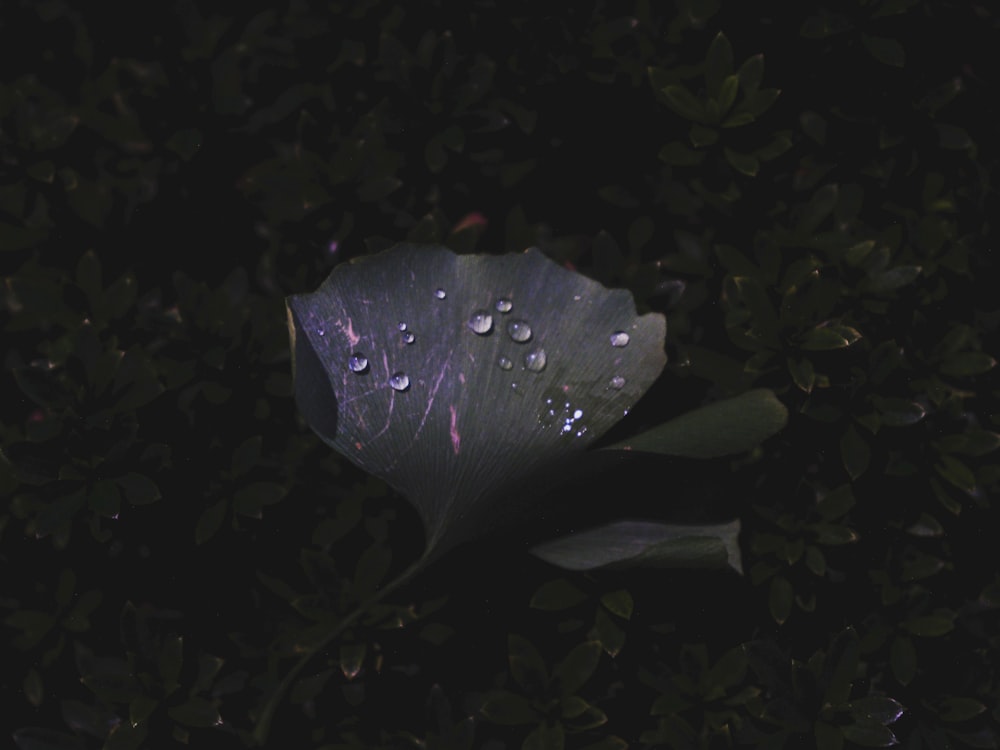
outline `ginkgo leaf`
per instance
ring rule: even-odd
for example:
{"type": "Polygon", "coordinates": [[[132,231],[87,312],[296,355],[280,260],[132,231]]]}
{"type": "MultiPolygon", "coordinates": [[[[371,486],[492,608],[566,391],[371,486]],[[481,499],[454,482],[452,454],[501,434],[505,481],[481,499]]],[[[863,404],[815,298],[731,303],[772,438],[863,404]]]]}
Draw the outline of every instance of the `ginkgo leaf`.
{"type": "Polygon", "coordinates": [[[537,545],[531,549],[532,554],[554,565],[571,570],[590,570],[600,568],[617,568],[637,566],[672,568],[717,568],[730,567],[742,574],[742,569],[738,540],[740,525],[738,520],[722,524],[706,525],[675,525],[645,520],[622,520],[562,537],[537,545]]]}
{"type": "Polygon", "coordinates": [[[287,301],[296,400],[307,422],[325,442],[360,467],[388,482],[416,506],[425,527],[428,549],[438,554],[456,544],[485,532],[504,510],[614,425],[659,376],[665,364],[665,317],[655,313],[638,316],[630,293],[611,289],[553,262],[536,249],[504,256],[458,255],[443,247],[405,244],[337,267],[315,293],[290,296],[287,301]]]}

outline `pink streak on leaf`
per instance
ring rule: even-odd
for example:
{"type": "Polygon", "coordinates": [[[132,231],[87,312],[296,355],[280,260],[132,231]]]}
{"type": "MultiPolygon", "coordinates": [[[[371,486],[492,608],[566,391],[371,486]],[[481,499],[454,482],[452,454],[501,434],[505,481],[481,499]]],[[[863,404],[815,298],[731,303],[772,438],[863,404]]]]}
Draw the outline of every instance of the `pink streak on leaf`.
{"type": "Polygon", "coordinates": [[[457,413],[454,405],[449,405],[450,417],[450,434],[453,450],[456,455],[458,455],[460,450],[460,435],[457,428],[457,413]]]}
{"type": "Polygon", "coordinates": [[[357,345],[360,340],[360,336],[354,332],[352,320],[348,317],[346,327],[342,321],[337,321],[337,324],[345,334],[349,343],[352,347],[357,345]]]}

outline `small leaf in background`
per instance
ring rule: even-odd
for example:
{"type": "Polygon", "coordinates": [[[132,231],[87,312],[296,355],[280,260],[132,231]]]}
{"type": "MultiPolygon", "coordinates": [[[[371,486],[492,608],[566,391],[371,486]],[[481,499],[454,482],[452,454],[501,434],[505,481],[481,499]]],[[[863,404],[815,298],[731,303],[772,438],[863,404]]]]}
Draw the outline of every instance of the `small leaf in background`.
{"type": "Polygon", "coordinates": [[[840,443],[841,458],[845,469],[852,480],[856,480],[867,470],[871,456],[871,448],[853,425],[849,425],[842,437],[840,443]]]}
{"type": "Polygon", "coordinates": [[[496,724],[516,726],[535,723],[539,717],[531,704],[525,697],[509,691],[498,690],[490,693],[479,710],[480,714],[488,720],[496,724]]]}
{"type": "Polygon", "coordinates": [[[861,333],[849,326],[834,324],[823,324],[806,332],[802,338],[801,349],[806,350],[830,350],[844,348],[851,346],[862,338],[861,333]]]}
{"type": "Polygon", "coordinates": [[[559,611],[573,607],[586,599],[587,595],[577,587],[562,578],[549,581],[538,588],[532,596],[529,606],[533,608],[548,611],[559,611]]]}
{"type": "Polygon", "coordinates": [[[597,666],[603,649],[599,641],[588,641],[573,648],[567,656],[553,667],[552,677],[561,696],[567,696],[574,695],[590,678],[597,666]]]}
{"type": "Polygon", "coordinates": [[[905,53],[901,44],[894,39],[862,34],[862,41],[867,51],[878,61],[891,66],[901,68],[905,66],[905,53]]]}
{"type": "Polygon", "coordinates": [[[365,643],[348,644],[340,645],[339,654],[339,664],[344,677],[348,680],[352,680],[360,673],[363,662],[367,652],[367,647],[365,643]]]}
{"type": "Polygon", "coordinates": [[[598,608],[595,614],[594,628],[591,633],[601,644],[605,652],[614,659],[625,645],[626,635],[624,630],[616,624],[603,608],[598,608]]]}
{"type": "Polygon", "coordinates": [[[225,519],[228,506],[228,501],[224,498],[215,502],[203,511],[200,516],[195,528],[195,540],[197,544],[203,544],[213,537],[220,528],[225,519]]]}
{"type": "Polygon", "coordinates": [[[508,662],[512,677],[521,688],[532,693],[540,693],[548,685],[549,677],[545,662],[540,653],[527,639],[516,634],[509,634],[508,639],[508,662]]]}
{"type": "Polygon", "coordinates": [[[602,605],[611,612],[619,617],[627,620],[631,618],[633,610],[634,604],[633,598],[629,592],[623,588],[603,595],[600,600],[602,605]]]}
{"type": "Polygon", "coordinates": [[[990,371],[996,366],[996,359],[984,352],[959,352],[952,355],[940,366],[940,370],[943,374],[958,377],[964,377],[980,375],[990,371]]]}
{"type": "Polygon", "coordinates": [[[769,590],[768,603],[770,614],[776,623],[783,624],[791,614],[794,595],[794,591],[790,582],[782,576],[775,576],[771,581],[769,590]]]}
{"type": "Polygon", "coordinates": [[[155,482],[147,476],[136,472],[130,472],[124,475],[117,477],[115,481],[124,492],[126,501],[135,506],[145,505],[155,502],[161,498],[161,493],[155,482]]]}

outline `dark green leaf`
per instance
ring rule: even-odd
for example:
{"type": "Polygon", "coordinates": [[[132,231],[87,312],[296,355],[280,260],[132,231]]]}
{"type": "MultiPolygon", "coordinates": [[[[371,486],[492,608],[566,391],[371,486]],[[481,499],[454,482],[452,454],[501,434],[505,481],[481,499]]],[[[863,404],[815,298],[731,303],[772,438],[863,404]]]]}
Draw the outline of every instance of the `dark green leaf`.
{"type": "Polygon", "coordinates": [[[751,95],[757,91],[763,78],[764,62],[764,57],[761,53],[747,58],[741,66],[738,72],[739,82],[745,94],[751,95]]]}
{"type": "Polygon", "coordinates": [[[943,374],[958,377],[964,377],[984,374],[995,367],[996,361],[993,357],[983,352],[966,351],[954,354],[941,364],[940,369],[943,374]]]}
{"type": "Polygon", "coordinates": [[[158,487],[148,476],[135,472],[129,472],[115,479],[119,487],[124,491],[126,500],[134,506],[150,504],[162,498],[158,487]]]}
{"type": "Polygon", "coordinates": [[[857,330],[848,326],[829,324],[822,324],[804,333],[802,338],[801,349],[806,350],[830,350],[848,347],[860,340],[863,336],[857,330]]]}
{"type": "Polygon", "coordinates": [[[911,634],[923,637],[936,637],[947,634],[953,630],[954,626],[954,622],[952,617],[944,615],[919,615],[907,619],[902,622],[902,627],[911,634]]]}
{"type": "Polygon", "coordinates": [[[772,617],[779,625],[784,623],[791,614],[794,592],[791,583],[782,576],[775,576],[771,581],[768,600],[770,613],[772,617]]]}
{"type": "Polygon", "coordinates": [[[189,160],[200,150],[202,143],[202,135],[199,130],[192,128],[187,128],[175,132],[167,141],[165,145],[185,161],[189,160]]]}
{"type": "Polygon", "coordinates": [[[821,680],[825,685],[823,700],[824,704],[838,707],[846,703],[850,695],[852,685],[856,677],[859,659],[859,640],[854,630],[848,627],[836,635],[830,645],[824,662],[821,680]]]}
{"type": "Polygon", "coordinates": [[[811,39],[819,39],[842,33],[851,29],[852,25],[844,16],[828,12],[824,9],[806,19],[800,28],[800,33],[803,37],[811,39]]]}
{"type": "Polygon", "coordinates": [[[565,731],[561,723],[556,723],[552,724],[541,724],[532,731],[525,740],[521,747],[521,750],[564,750],[565,744],[565,731]]]}
{"type": "Polygon", "coordinates": [[[740,453],[749,450],[783,429],[787,420],[787,409],[769,389],[755,389],[735,397],[714,403],[694,410],[634,437],[608,447],[608,449],[632,450],[696,458],[709,458],[740,453]]]}
{"type": "Polygon", "coordinates": [[[221,723],[221,717],[213,704],[204,698],[193,697],[168,709],[168,715],[175,721],[187,727],[202,728],[211,727],[221,723]]]}
{"type": "Polygon", "coordinates": [[[811,393],[816,384],[816,374],[811,360],[807,358],[796,359],[790,358],[787,360],[789,372],[796,386],[806,393],[811,393]]]}
{"type": "Polygon", "coordinates": [[[786,135],[781,134],[774,137],[769,144],[756,150],[754,154],[760,161],[770,161],[780,156],[790,149],[793,145],[791,139],[786,135]]]}
{"type": "Polygon", "coordinates": [[[840,518],[855,505],[856,501],[850,485],[846,483],[828,493],[817,502],[817,510],[822,518],[826,521],[832,521],[840,518]]]}
{"type": "Polygon", "coordinates": [[[852,480],[856,480],[867,470],[871,455],[871,450],[867,442],[863,439],[854,426],[850,424],[841,438],[840,444],[841,458],[845,469],[852,480]]]}
{"type": "Polygon", "coordinates": [[[900,398],[885,398],[874,396],[872,400],[879,412],[881,424],[888,426],[908,426],[919,422],[926,416],[926,411],[923,406],[915,402],[900,398]]]}
{"type": "Polygon", "coordinates": [[[719,112],[723,117],[728,113],[734,102],[739,89],[739,78],[734,74],[728,76],[723,80],[721,88],[716,98],[716,102],[719,112]]]}
{"type": "Polygon", "coordinates": [[[703,161],[705,154],[691,149],[679,141],[673,141],[662,147],[658,154],[658,158],[662,161],[673,166],[693,166],[699,164],[703,161]]]}
{"type": "Polygon", "coordinates": [[[262,444],[262,435],[256,435],[247,439],[234,450],[231,462],[231,472],[234,477],[238,477],[244,475],[257,465],[260,459],[262,444]]]}
{"type": "Polygon", "coordinates": [[[532,608],[548,611],[559,611],[575,606],[586,599],[587,595],[577,587],[562,578],[558,578],[547,582],[537,589],[531,599],[530,604],[532,608]]]}
{"type": "Polygon", "coordinates": [[[587,682],[599,663],[603,645],[598,641],[592,640],[576,646],[566,657],[553,668],[552,676],[557,682],[558,689],[561,696],[568,696],[573,695],[587,682]]]}
{"type": "Polygon", "coordinates": [[[911,638],[904,636],[898,636],[893,639],[890,648],[890,665],[895,679],[904,686],[909,684],[915,678],[917,671],[917,653],[911,638]]]}
{"type": "Polygon", "coordinates": [[[732,167],[742,174],[753,177],[757,175],[759,171],[760,165],[758,158],[752,154],[745,154],[738,152],[726,147],[724,153],[726,159],[732,167]]]}
{"type": "Polygon", "coordinates": [[[867,287],[872,292],[884,292],[893,291],[908,285],[918,278],[922,270],[922,266],[910,265],[904,265],[881,271],[874,271],[869,275],[867,287]]]}
{"type": "Polygon", "coordinates": [[[82,750],[86,749],[86,743],[82,738],[66,733],[50,729],[34,727],[24,727],[13,732],[12,736],[18,750],[82,750]]]}
{"type": "Polygon", "coordinates": [[[228,505],[228,501],[224,498],[205,509],[201,514],[196,525],[195,532],[195,540],[197,544],[202,544],[212,538],[221,526],[226,516],[228,505]]]}
{"type": "Polygon", "coordinates": [[[517,694],[503,690],[498,690],[490,693],[480,709],[480,714],[493,723],[504,725],[517,725],[532,724],[537,721],[537,714],[525,698],[517,694]]]}
{"type": "Polygon", "coordinates": [[[541,691],[549,682],[548,672],[541,654],[527,639],[515,634],[509,634],[508,639],[508,661],[513,679],[525,690],[535,692],[541,691]]]}
{"type": "Polygon", "coordinates": [[[937,473],[956,487],[966,492],[973,492],[976,487],[976,479],[972,470],[962,462],[951,456],[947,455],[943,455],[935,466],[937,473]]]}
{"type": "Polygon", "coordinates": [[[967,697],[956,696],[946,698],[937,705],[937,712],[942,721],[953,722],[960,722],[969,720],[984,713],[987,709],[980,701],[967,697]]]}
{"type": "Polygon", "coordinates": [[[363,642],[358,643],[344,643],[339,646],[339,665],[344,677],[348,680],[353,680],[360,673],[367,651],[367,644],[363,642]]]}
{"type": "Polygon", "coordinates": [[[727,37],[720,31],[713,39],[708,51],[705,63],[705,80],[709,96],[716,99],[720,98],[720,94],[727,84],[727,80],[731,77],[735,80],[733,73],[734,67],[732,47],[727,37]]]}
{"type": "Polygon", "coordinates": [[[262,518],[263,507],[279,502],[285,493],[284,487],[277,483],[261,481],[252,483],[236,491],[233,503],[234,512],[254,518],[262,518]]]}
{"type": "Polygon", "coordinates": [[[389,569],[392,557],[390,548],[379,542],[375,542],[364,551],[358,559],[354,577],[352,594],[355,599],[361,601],[372,595],[384,578],[389,569]]]}
{"type": "Polygon", "coordinates": [[[859,722],[876,722],[883,725],[888,725],[893,723],[904,713],[905,709],[899,702],[886,696],[872,695],[851,701],[848,705],[851,715],[859,722]]]}
{"type": "Polygon", "coordinates": [[[593,634],[601,644],[605,652],[614,659],[624,646],[626,638],[625,631],[614,622],[604,609],[598,608],[595,615],[593,634]]]}
{"type": "Polygon", "coordinates": [[[617,616],[627,620],[631,618],[634,604],[633,599],[628,590],[622,589],[604,594],[601,598],[601,602],[604,607],[617,616]]]}
{"type": "Polygon", "coordinates": [[[682,85],[673,84],[665,87],[661,91],[671,109],[682,117],[693,122],[708,123],[707,114],[703,104],[682,85]]]}
{"type": "Polygon", "coordinates": [[[804,235],[810,235],[816,231],[819,226],[832,212],[838,200],[839,191],[837,184],[828,184],[819,188],[801,210],[798,215],[797,230],[804,235]]]}
{"type": "Polygon", "coordinates": [[[902,68],[905,64],[905,53],[901,44],[894,39],[862,34],[862,41],[867,51],[878,61],[891,66],[902,68]]]}

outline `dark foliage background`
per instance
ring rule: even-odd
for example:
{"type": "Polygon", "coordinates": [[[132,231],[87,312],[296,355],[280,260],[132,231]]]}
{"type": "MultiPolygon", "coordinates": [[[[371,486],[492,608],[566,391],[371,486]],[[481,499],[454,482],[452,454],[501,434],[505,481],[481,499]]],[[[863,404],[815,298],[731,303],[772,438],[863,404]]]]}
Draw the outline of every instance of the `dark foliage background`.
{"type": "Polygon", "coordinates": [[[996,52],[1000,19],[991,3],[852,0],[775,5],[719,0],[545,3],[280,2],[268,10],[194,2],[110,4],[20,0],[0,9],[0,261],[4,275],[0,575],[3,657],[0,710],[18,748],[246,747],[261,703],[310,640],[420,552],[419,520],[403,500],[332,454],[305,428],[292,403],[283,296],[314,289],[337,263],[408,238],[475,252],[517,251],[533,243],[558,260],[635,294],[640,308],[668,314],[668,372],[620,427],[622,434],[752,386],[773,387],[793,414],[786,431],[746,458],[711,462],[649,460],[565,489],[542,520],[451,553],[310,665],[276,716],[269,744],[276,747],[768,747],[997,748],[1000,723],[1000,579],[997,561],[997,243],[996,52]],[[742,520],[745,575],[687,570],[563,575],[524,553],[534,537],[623,514],[742,520]]]}

